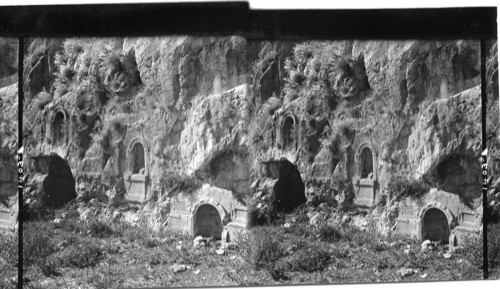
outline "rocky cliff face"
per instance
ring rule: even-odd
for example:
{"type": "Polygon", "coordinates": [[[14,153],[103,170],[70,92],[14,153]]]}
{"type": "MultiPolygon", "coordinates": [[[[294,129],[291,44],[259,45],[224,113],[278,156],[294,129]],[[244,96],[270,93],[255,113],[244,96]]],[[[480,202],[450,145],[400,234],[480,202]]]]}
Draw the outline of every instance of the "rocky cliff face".
{"type": "Polygon", "coordinates": [[[499,99],[498,74],[498,44],[496,43],[492,48],[488,57],[486,66],[487,70],[487,96],[486,133],[486,140],[488,152],[488,162],[489,184],[490,188],[488,192],[488,212],[490,221],[497,223],[500,221],[500,133],[499,135],[500,127],[499,99]]]}
{"type": "MultiPolygon", "coordinates": [[[[342,201],[373,208],[378,205],[383,209],[373,211],[374,216],[394,205],[396,192],[390,190],[393,180],[418,181],[459,198],[473,210],[478,210],[481,190],[480,177],[481,122],[479,42],[470,41],[306,41],[298,43],[247,40],[243,37],[200,37],[181,36],[156,38],[33,40],[25,60],[25,147],[36,166],[36,159],[54,153],[67,160],[75,177],[78,195],[98,194],[114,199],[154,200],[199,183],[231,191],[240,204],[245,206],[262,196],[262,184],[271,184],[275,203],[280,198],[283,181],[289,179],[304,186],[303,192],[309,201],[324,193],[342,201]],[[295,168],[281,172],[280,167],[287,162],[295,168]]],[[[236,218],[235,212],[229,212],[229,219],[236,218]]]]}
{"type": "Polygon", "coordinates": [[[17,121],[18,117],[17,104],[18,102],[17,83],[13,84],[2,88],[0,88],[0,108],[2,111],[0,118],[0,196],[12,196],[17,194],[17,164],[16,160],[17,154],[18,125],[17,121]]]}
{"type": "Polygon", "coordinates": [[[18,211],[17,184],[17,161],[18,139],[18,97],[17,70],[18,48],[17,39],[12,39],[0,38],[0,231],[10,230],[16,227],[18,211]]]}
{"type": "Polygon", "coordinates": [[[17,70],[18,48],[16,39],[0,38],[0,131],[0,202],[7,202],[6,197],[15,195],[17,191],[17,172],[16,157],[18,142],[17,143],[18,135],[18,116],[17,103],[18,105],[17,70]]]}

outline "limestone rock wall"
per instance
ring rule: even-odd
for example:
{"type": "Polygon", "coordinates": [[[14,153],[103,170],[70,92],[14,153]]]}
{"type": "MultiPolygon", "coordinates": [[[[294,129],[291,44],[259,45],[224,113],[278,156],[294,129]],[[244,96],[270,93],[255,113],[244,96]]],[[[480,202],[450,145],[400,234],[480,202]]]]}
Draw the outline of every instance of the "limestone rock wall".
{"type": "Polygon", "coordinates": [[[490,187],[488,194],[488,204],[489,220],[492,222],[498,222],[500,219],[500,133],[500,120],[498,76],[498,43],[495,43],[492,47],[490,51],[486,66],[487,70],[487,96],[488,96],[486,120],[486,140],[488,152],[488,172],[490,177],[488,183],[490,187]]]}
{"type": "Polygon", "coordinates": [[[481,181],[480,164],[478,158],[478,153],[481,149],[482,141],[480,137],[481,133],[481,106],[476,105],[481,102],[481,92],[478,86],[451,97],[434,102],[419,118],[414,131],[409,137],[408,153],[410,164],[414,169],[414,178],[425,177],[428,182],[449,192],[456,192],[464,197],[477,198],[481,196],[482,192],[480,185],[481,181]]]}
{"type": "Polygon", "coordinates": [[[17,162],[18,140],[18,44],[17,39],[9,38],[0,38],[0,231],[6,230],[8,231],[17,228],[17,218],[19,210],[17,192],[17,162]]]}
{"type": "Polygon", "coordinates": [[[2,88],[0,88],[0,108],[2,112],[0,115],[0,196],[11,196],[16,195],[17,191],[17,161],[16,163],[18,144],[17,140],[18,138],[18,117],[17,113],[18,93],[17,82],[13,84],[2,88]]]}
{"type": "Polygon", "coordinates": [[[344,194],[346,200],[371,208],[378,205],[385,209],[373,211],[381,223],[391,223],[389,205],[400,211],[388,187],[395,178],[417,180],[444,192],[477,210],[480,202],[480,78],[479,43],[474,41],[307,41],[297,42],[248,40],[240,36],[215,37],[170,36],[172,37],[108,39],[35,39],[25,60],[27,131],[32,133],[25,141],[27,154],[34,156],[55,153],[67,160],[76,178],[78,195],[90,187],[114,199],[147,200],[186,191],[200,183],[228,192],[244,206],[256,192],[250,185],[263,175],[259,173],[267,163],[288,160],[299,172],[309,199],[318,191],[326,190],[333,195],[344,194]]]}

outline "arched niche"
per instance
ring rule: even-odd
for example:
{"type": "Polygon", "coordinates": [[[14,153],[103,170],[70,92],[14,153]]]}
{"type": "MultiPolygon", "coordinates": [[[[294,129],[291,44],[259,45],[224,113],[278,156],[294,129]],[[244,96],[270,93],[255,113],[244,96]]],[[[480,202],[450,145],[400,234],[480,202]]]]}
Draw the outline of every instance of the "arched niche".
{"type": "Polygon", "coordinates": [[[128,173],[127,182],[127,198],[130,200],[142,202],[146,200],[148,195],[148,177],[149,173],[148,166],[148,161],[147,146],[142,138],[134,138],[129,144],[127,151],[127,175],[128,173]]]}
{"type": "Polygon", "coordinates": [[[370,179],[377,180],[376,165],[376,158],[375,153],[372,148],[368,143],[363,143],[358,149],[356,158],[357,162],[357,174],[359,178],[364,179],[370,179]]]}
{"type": "Polygon", "coordinates": [[[283,120],[281,127],[281,130],[283,150],[290,150],[297,149],[297,138],[298,138],[297,134],[296,121],[294,116],[292,115],[286,115],[283,120]]]}
{"type": "Polygon", "coordinates": [[[132,162],[132,174],[138,174],[145,169],[145,157],[144,148],[142,144],[143,143],[138,142],[137,143],[136,142],[132,148],[132,149],[131,153],[133,161],[132,162]]]}
{"type": "Polygon", "coordinates": [[[367,143],[363,143],[358,148],[355,159],[356,161],[356,168],[355,184],[356,203],[361,205],[372,206],[379,200],[378,191],[378,185],[376,167],[376,154],[371,146],[367,143]]]}
{"type": "Polygon", "coordinates": [[[51,130],[52,134],[51,138],[54,145],[63,145],[67,143],[67,133],[68,133],[66,129],[67,128],[66,121],[67,118],[65,112],[61,110],[57,110],[53,115],[51,122],[51,130]]]}
{"type": "Polygon", "coordinates": [[[420,211],[418,215],[419,221],[417,230],[418,232],[419,240],[423,241],[427,239],[433,241],[443,241],[443,243],[448,243],[450,234],[454,224],[453,220],[454,220],[453,216],[448,209],[439,203],[435,202],[427,205],[420,211]]]}
{"type": "Polygon", "coordinates": [[[361,178],[368,178],[372,173],[373,175],[373,157],[371,149],[369,147],[365,147],[361,152],[360,157],[360,164],[361,178]]]}
{"type": "Polygon", "coordinates": [[[194,205],[190,215],[190,232],[193,237],[201,236],[205,237],[209,237],[213,236],[217,239],[221,239],[222,232],[224,228],[228,223],[230,217],[226,210],[217,202],[209,197],[200,200],[196,203],[194,205]]]}
{"type": "Polygon", "coordinates": [[[193,216],[193,235],[196,236],[209,237],[213,237],[216,239],[221,239],[223,229],[221,216],[218,211],[213,205],[207,204],[201,204],[196,210],[193,216]]]}
{"type": "Polygon", "coordinates": [[[422,221],[422,225],[421,229],[422,239],[433,241],[443,241],[443,243],[448,243],[450,232],[449,225],[446,216],[442,210],[435,208],[431,208],[425,212],[422,221]]]}
{"type": "Polygon", "coordinates": [[[129,144],[127,152],[128,165],[128,169],[132,175],[140,174],[141,175],[148,175],[148,170],[147,163],[148,165],[147,151],[147,147],[144,141],[140,138],[134,138],[129,144]]]}

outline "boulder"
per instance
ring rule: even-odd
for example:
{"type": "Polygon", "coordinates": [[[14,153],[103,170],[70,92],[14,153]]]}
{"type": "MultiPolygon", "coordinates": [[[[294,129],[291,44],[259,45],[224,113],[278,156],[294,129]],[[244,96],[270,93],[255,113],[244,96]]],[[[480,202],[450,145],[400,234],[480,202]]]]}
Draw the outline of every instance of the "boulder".
{"type": "Polygon", "coordinates": [[[398,273],[403,277],[405,277],[413,275],[416,272],[412,269],[407,268],[403,268],[398,271],[398,273]]]}

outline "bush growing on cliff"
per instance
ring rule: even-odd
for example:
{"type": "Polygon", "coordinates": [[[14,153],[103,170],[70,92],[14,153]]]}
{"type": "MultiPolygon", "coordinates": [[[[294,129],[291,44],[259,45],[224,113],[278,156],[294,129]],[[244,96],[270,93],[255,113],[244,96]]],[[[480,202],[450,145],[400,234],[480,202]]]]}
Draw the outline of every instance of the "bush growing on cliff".
{"type": "Polygon", "coordinates": [[[409,197],[413,199],[418,199],[422,197],[427,194],[430,188],[426,183],[420,180],[409,179],[401,177],[396,178],[391,180],[388,186],[388,190],[391,196],[397,200],[401,200],[404,198],[409,197]]]}
{"type": "Polygon", "coordinates": [[[102,149],[107,152],[112,148],[113,134],[114,133],[121,135],[126,127],[126,114],[118,113],[107,118],[103,129],[101,133],[101,136],[98,141],[102,149]]]}
{"type": "Polygon", "coordinates": [[[274,131],[272,119],[270,114],[272,105],[268,109],[263,109],[258,112],[254,117],[248,127],[248,135],[249,135],[251,151],[255,153],[261,150],[265,150],[271,143],[275,141],[275,134],[273,138],[273,136],[271,132],[271,140],[269,137],[270,135],[265,133],[274,131]]]}
{"type": "Polygon", "coordinates": [[[202,183],[196,176],[188,175],[183,175],[176,173],[171,172],[163,175],[159,182],[161,189],[166,191],[170,193],[179,192],[185,192],[190,193],[201,187],[202,183]]]}
{"type": "Polygon", "coordinates": [[[52,101],[52,97],[44,88],[37,96],[35,106],[36,107],[40,110],[43,110],[47,104],[48,104],[52,101]]]}
{"type": "Polygon", "coordinates": [[[272,96],[265,102],[263,106],[263,110],[269,115],[273,115],[276,110],[282,106],[282,102],[277,98],[278,97],[272,96]]]}
{"type": "Polygon", "coordinates": [[[271,198],[267,198],[266,200],[262,201],[263,200],[254,199],[250,202],[248,206],[249,218],[249,227],[258,226],[269,225],[277,217],[275,211],[273,207],[271,198]]]}

